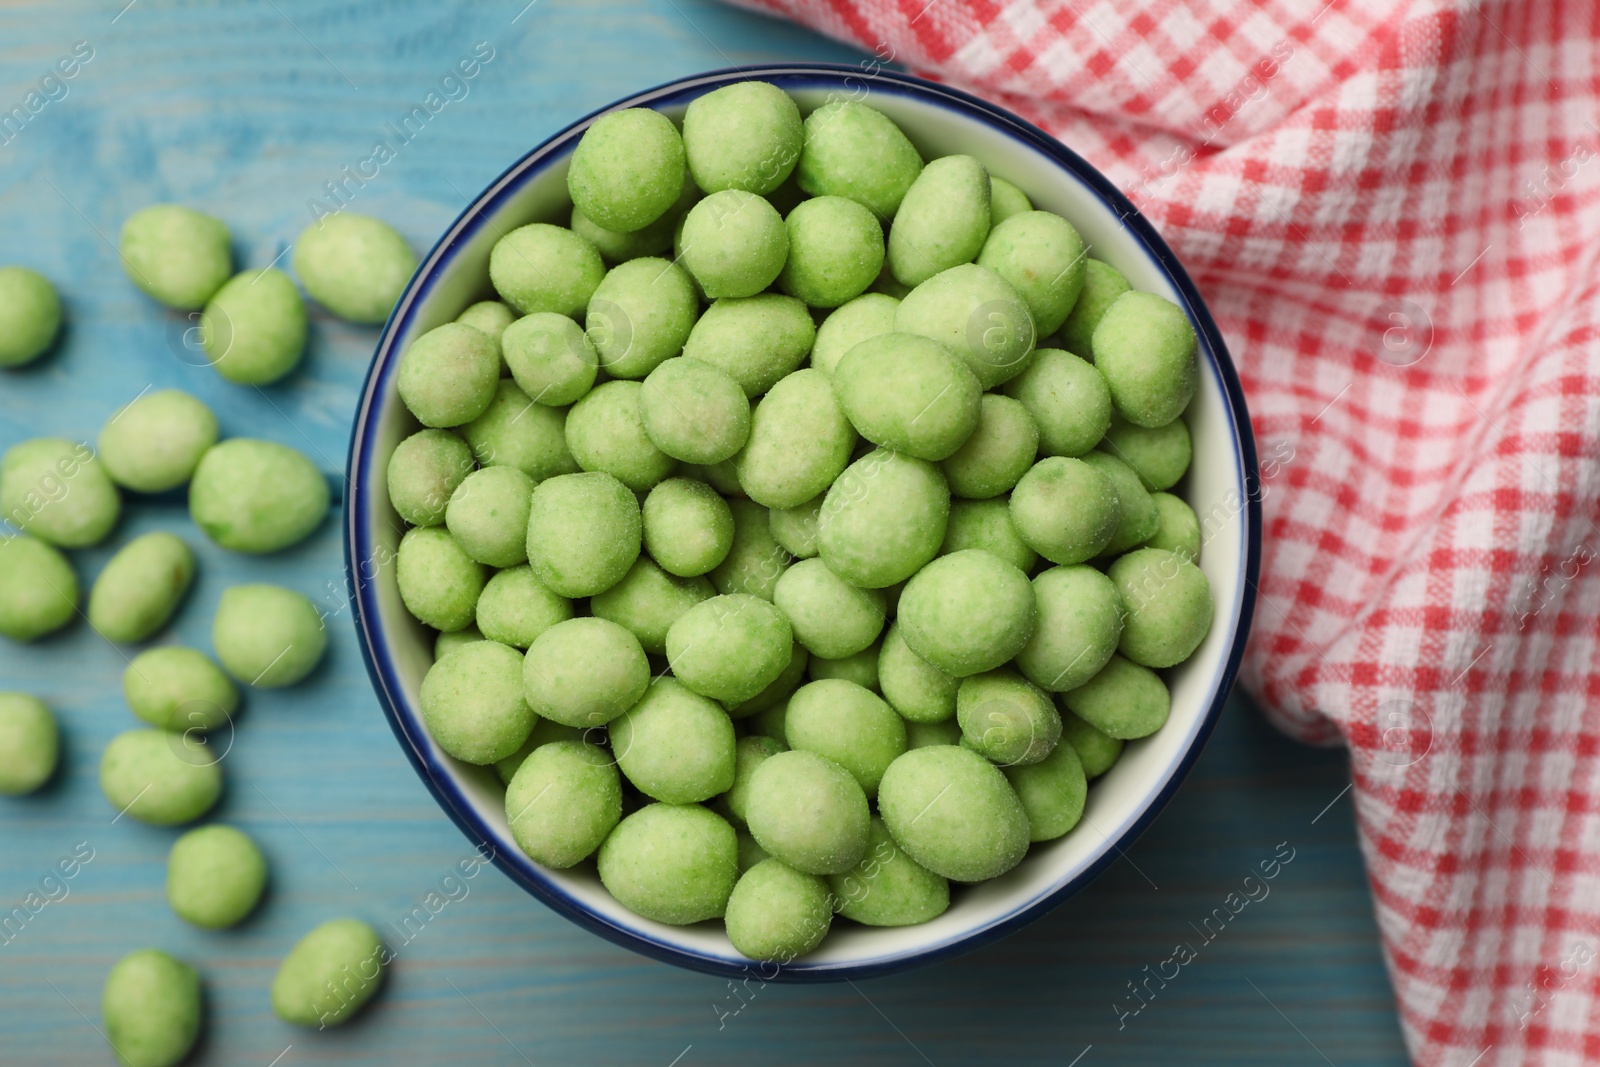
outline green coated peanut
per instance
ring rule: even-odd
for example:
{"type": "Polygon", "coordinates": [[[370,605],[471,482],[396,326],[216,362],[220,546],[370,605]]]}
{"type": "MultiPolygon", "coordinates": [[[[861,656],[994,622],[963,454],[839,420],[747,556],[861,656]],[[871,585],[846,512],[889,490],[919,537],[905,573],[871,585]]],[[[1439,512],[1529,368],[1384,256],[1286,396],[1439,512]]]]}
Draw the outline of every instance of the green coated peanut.
{"type": "Polygon", "coordinates": [[[103,636],[115,642],[130,643],[144,640],[160,630],[171,617],[192,582],[195,565],[193,553],[185,542],[170,533],[154,532],[135,539],[119,550],[106,565],[92,587],[87,612],[91,626],[103,636]]]}
{"type": "Polygon", "coordinates": [[[303,302],[289,275],[280,270],[271,268],[238,274],[223,284],[207,302],[199,323],[202,347],[213,368],[225,379],[239,384],[262,385],[282,379],[300,363],[305,347],[308,320],[303,302]]]}
{"type": "Polygon", "coordinates": [[[179,390],[162,390],[142,395],[116,412],[102,429],[97,443],[99,460],[114,483],[138,492],[153,493],[174,489],[188,482],[206,451],[218,441],[218,423],[213,413],[201,401],[179,390]]]}
{"type": "Polygon", "coordinates": [[[177,204],[159,204],[144,208],[130,216],[121,227],[119,253],[125,272],[139,288],[165,306],[184,311],[201,310],[233,274],[229,229],[219,219],[177,204]]]}
{"type": "Polygon", "coordinates": [[[330,491],[325,477],[308,458],[296,450],[271,441],[233,437],[206,451],[195,471],[189,490],[189,508],[192,519],[215,543],[234,551],[255,554],[277,552],[300,542],[322,523],[329,507],[330,491]]]}

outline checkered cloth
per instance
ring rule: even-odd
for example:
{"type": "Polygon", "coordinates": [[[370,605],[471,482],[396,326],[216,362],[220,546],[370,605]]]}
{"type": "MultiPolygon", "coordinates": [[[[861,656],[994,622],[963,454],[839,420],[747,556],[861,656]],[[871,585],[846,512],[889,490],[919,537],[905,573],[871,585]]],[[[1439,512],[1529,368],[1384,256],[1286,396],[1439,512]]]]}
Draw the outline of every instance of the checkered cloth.
{"type": "Polygon", "coordinates": [[[1600,434],[1600,11],[1591,0],[1300,0],[1062,0],[1052,3],[935,0],[743,0],[982,94],[1048,128],[1128,192],[1176,249],[1220,324],[1245,382],[1264,472],[1265,563],[1244,681],[1280,727],[1305,741],[1349,746],[1361,840],[1406,1038],[1417,1064],[1464,1066],[1600,1063],[1600,763],[1599,563],[1597,438],[1600,434]]]}

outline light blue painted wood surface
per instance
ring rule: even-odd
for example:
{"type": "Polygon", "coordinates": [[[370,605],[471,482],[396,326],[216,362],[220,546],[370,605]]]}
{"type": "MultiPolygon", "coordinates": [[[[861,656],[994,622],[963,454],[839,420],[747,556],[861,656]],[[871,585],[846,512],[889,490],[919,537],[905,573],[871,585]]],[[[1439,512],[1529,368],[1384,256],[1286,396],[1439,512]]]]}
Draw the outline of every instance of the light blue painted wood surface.
{"type": "MultiPolygon", "coordinates": [[[[470,850],[405,762],[371,693],[347,617],[338,528],[332,517],[311,540],[282,556],[252,561],[219,552],[188,526],[180,500],[133,500],[111,546],[74,556],[87,581],[126,537],[158,527],[185,535],[200,553],[201,577],[169,639],[209,648],[209,618],[223,587],[244,580],[271,580],[302,590],[334,615],[331,655],[309,682],[289,691],[250,694],[224,765],[229,789],[219,814],[259,838],[273,862],[270,898],[242,929],[218,934],[187,928],[163,904],[164,854],[175,833],[117,820],[97,788],[95,766],[105,742],[136,723],[119,698],[124,655],[79,625],[34,647],[0,646],[0,687],[38,692],[58,710],[66,735],[64,773],[41,795],[0,804],[0,912],[16,905],[81,841],[95,858],[0,951],[0,1064],[109,1064],[96,1024],[104,971],[126,951],[154,943],[191,961],[205,974],[208,1034],[193,1062],[211,1064],[813,1064],[817,1063],[1394,1064],[1404,1061],[1354,835],[1343,756],[1290,745],[1236,699],[1191,778],[1151,831],[1095,885],[1019,936],[953,963],[857,986],[769,987],[742,1008],[723,982],[644,960],[575,929],[487,868],[402,947],[383,997],[354,1026],[320,1035],[295,1031],[272,1018],[265,994],[277,961],[304,929],[337,914],[397,925],[470,850]],[[1209,944],[1194,929],[1283,841],[1294,852],[1264,900],[1249,905],[1209,944]],[[1181,941],[1201,950],[1136,1016],[1128,986],[1165,961],[1181,941]]],[[[387,218],[423,250],[476,191],[527,148],[580,114],[633,90],[703,69],[767,60],[857,58],[808,32],[697,0],[551,0],[461,3],[79,3],[0,7],[0,110],[9,110],[79,40],[95,55],[0,152],[0,260],[38,267],[64,290],[71,325],[59,351],[33,369],[0,376],[0,447],[46,432],[91,438],[110,411],[148,386],[187,388],[214,406],[227,434],[266,437],[301,448],[331,472],[341,469],[359,384],[376,335],[315,313],[306,367],[266,391],[226,386],[184,348],[185,320],[160,313],[123,278],[112,245],[121,219],[148,202],[179,199],[227,219],[243,266],[271,263],[311,218],[309,204],[482,41],[495,50],[482,72],[353,197],[355,208],[387,218]]]]}

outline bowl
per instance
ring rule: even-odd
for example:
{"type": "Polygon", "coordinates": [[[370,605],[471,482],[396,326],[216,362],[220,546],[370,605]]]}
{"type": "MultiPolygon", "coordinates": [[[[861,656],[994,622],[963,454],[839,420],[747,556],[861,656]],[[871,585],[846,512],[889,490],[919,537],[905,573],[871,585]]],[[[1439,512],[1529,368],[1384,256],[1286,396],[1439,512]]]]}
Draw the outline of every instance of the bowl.
{"type": "Polygon", "coordinates": [[[1243,396],[1222,339],[1192,282],[1154,229],[1101,174],[1047,133],[1011,114],[960,91],[900,73],[798,63],[713,72],[669,83],[623,100],[578,121],[531,150],[475,197],[424,260],[384,328],[356,413],[348,465],[351,486],[344,533],[355,620],[372,682],[399,741],[442,807],[508,876],[557,912],[615,943],[667,962],[718,975],[749,976],[757,966],[734,950],[717,922],[674,928],[632,914],[608,895],[590,863],[565,871],[545,869],[524,856],[511,837],[503,809],[503,790],[492,769],[458,763],[433,743],[421,720],[417,692],[432,658],[433,633],[408,615],[400,600],[393,561],[404,526],[387,499],[385,471],[390,454],[402,438],[420,428],[397,396],[398,357],[415,336],[455,318],[467,305],[494,296],[487,283],[487,256],[498,237],[525,222],[567,222],[566,172],[571,153],[588,126],[607,110],[648,106],[679,120],[692,99],[738,80],[764,79],[791,93],[806,113],[831,97],[863,100],[895,120],[927,158],[958,152],[973,154],[1028,193],[1037,207],[1067,216],[1095,254],[1120,269],[1137,289],[1159,292],[1187,310],[1199,338],[1200,386],[1188,413],[1195,454],[1184,494],[1201,518],[1205,541],[1200,564],[1214,592],[1217,616],[1208,636],[1188,662],[1166,673],[1172,696],[1171,719],[1155,736],[1129,743],[1117,764],[1091,786],[1082,824],[1063,838],[1034,846],[1022,864],[997,880],[958,889],[947,912],[929,923],[901,928],[868,928],[840,922],[817,951],[776,968],[781,980],[841,980],[889,973],[968,951],[1015,931],[1090,882],[1151,822],[1191,768],[1222,709],[1242,656],[1258,574],[1260,521],[1255,453],[1243,396]]]}

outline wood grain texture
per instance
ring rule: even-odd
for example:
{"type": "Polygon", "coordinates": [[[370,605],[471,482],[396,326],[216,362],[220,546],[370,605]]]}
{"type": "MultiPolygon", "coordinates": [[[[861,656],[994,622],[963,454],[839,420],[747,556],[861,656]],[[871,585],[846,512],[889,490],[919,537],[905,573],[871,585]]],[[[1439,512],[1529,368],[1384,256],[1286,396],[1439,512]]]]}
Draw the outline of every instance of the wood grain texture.
{"type": "MultiPolygon", "coordinates": [[[[351,1027],[323,1034],[297,1032],[271,1017],[266,991],[278,959],[306,928],[340,914],[397,925],[470,850],[405,762],[372,695],[347,615],[338,527],[333,517],[303,546],[263,560],[218,551],[188,525],[180,498],[132,501],[111,545],[74,556],[86,582],[127,537],[153,528],[177,531],[198,550],[201,575],[168,639],[209,648],[209,619],[224,586],[251,579],[297,587],[333,613],[331,655],[309,682],[289,691],[249,694],[224,764],[229,788],[218,815],[255,835],[272,860],[270,898],[241,929],[214,934],[185,927],[163,903],[164,854],[175,833],[114,819],[95,782],[98,753],[114,734],[137,725],[119,697],[124,654],[79,625],[34,647],[0,646],[0,687],[39,693],[58,710],[66,738],[63,773],[41,795],[0,804],[0,912],[19,904],[60,857],[86,841],[96,858],[0,951],[0,1063],[35,1065],[111,1063],[96,1027],[103,974],[122,953],[153,943],[191,961],[204,972],[208,1030],[195,1064],[551,1064],[1074,1063],[1083,1064],[1396,1064],[1404,1061],[1354,835],[1342,755],[1292,746],[1236,699],[1191,778],[1153,829],[1092,887],[1008,942],[940,966],[870,983],[763,990],[740,1010],[725,982],[646,961],[578,930],[487,869],[404,945],[381,999],[351,1027]],[[1283,841],[1295,852],[1265,899],[1246,908],[1203,946],[1196,927],[1283,841]],[[1200,955],[1121,1028],[1114,1005],[1186,940],[1200,955]]],[[[527,148],[580,114],[633,90],[703,69],[767,60],[858,58],[804,31],[697,0],[636,0],[443,3],[72,3],[48,5],[0,6],[0,110],[10,109],[76,41],[89,41],[95,56],[0,152],[0,260],[38,267],[63,289],[71,324],[59,350],[32,369],[0,375],[0,448],[44,432],[92,438],[109,413],[148,386],[187,388],[215,407],[227,434],[265,437],[301,448],[338,479],[360,381],[376,335],[314,313],[308,362],[288,381],[263,390],[227,386],[186,351],[183,318],[160,313],[123,278],[112,243],[123,217],[152,201],[182,200],[227,219],[243,266],[270,264],[311,218],[309,203],[482,41],[496,57],[353,197],[355,208],[387,218],[423,250],[477,190],[527,148]]]]}

